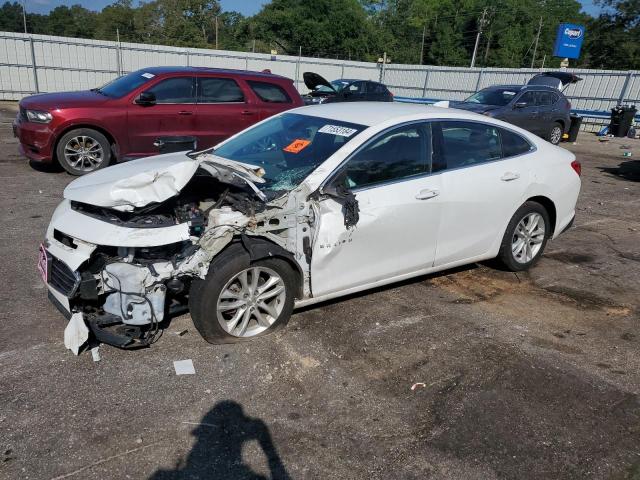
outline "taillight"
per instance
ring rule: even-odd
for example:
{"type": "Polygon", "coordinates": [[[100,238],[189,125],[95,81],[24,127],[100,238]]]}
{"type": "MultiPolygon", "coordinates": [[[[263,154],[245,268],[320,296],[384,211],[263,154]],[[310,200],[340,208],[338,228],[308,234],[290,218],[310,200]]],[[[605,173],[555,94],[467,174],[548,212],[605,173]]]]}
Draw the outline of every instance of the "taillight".
{"type": "Polygon", "coordinates": [[[566,110],[570,111],[572,107],[571,102],[567,100],[566,105],[566,110]]]}
{"type": "Polygon", "coordinates": [[[571,166],[578,175],[581,176],[581,163],[577,160],[575,160],[571,162],[571,166]]]}

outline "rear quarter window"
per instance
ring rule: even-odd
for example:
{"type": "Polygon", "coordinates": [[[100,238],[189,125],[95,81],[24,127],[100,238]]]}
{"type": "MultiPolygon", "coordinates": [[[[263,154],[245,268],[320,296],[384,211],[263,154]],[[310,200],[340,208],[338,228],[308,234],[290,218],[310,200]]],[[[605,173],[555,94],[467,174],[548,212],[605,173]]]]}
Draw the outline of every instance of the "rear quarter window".
{"type": "Polygon", "coordinates": [[[524,138],[517,134],[508,130],[500,128],[499,130],[501,138],[503,158],[511,157],[527,153],[533,150],[533,146],[524,138]]]}
{"type": "Polygon", "coordinates": [[[254,81],[248,81],[249,86],[258,97],[263,101],[267,103],[291,103],[291,99],[285,90],[278,85],[266,82],[254,81]]]}

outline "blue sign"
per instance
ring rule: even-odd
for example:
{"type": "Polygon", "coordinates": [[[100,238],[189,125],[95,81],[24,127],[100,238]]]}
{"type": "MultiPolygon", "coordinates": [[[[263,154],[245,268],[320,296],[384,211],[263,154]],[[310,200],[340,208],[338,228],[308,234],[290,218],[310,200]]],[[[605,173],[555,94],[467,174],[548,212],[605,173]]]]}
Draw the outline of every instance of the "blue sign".
{"type": "Polygon", "coordinates": [[[581,25],[567,23],[563,23],[558,26],[557,35],[554,47],[553,55],[557,57],[575,59],[579,57],[582,44],[584,39],[585,27],[581,25]]]}

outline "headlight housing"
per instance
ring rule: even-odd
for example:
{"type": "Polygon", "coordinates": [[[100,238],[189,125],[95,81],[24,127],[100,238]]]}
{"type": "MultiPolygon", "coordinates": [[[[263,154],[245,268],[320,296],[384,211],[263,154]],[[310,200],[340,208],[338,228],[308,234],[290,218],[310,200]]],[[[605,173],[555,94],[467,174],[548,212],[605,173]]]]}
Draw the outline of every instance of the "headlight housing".
{"type": "Polygon", "coordinates": [[[26,116],[28,121],[46,124],[52,121],[52,114],[46,111],[32,110],[26,110],[26,116]]]}

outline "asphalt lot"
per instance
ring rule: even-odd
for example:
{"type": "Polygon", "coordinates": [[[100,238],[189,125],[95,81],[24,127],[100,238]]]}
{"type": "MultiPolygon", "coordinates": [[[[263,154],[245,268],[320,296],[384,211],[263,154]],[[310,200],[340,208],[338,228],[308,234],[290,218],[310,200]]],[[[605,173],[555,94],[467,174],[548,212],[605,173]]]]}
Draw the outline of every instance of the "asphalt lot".
{"type": "Polygon", "coordinates": [[[63,345],[64,320],[49,303],[35,267],[37,248],[64,186],[73,179],[65,173],[32,168],[19,154],[10,130],[16,104],[0,103],[1,259],[0,332],[0,478],[176,479],[181,478],[234,479],[248,478],[337,479],[640,479],[640,141],[615,139],[602,144],[589,134],[581,134],[577,145],[568,145],[583,164],[583,186],[575,227],[548,246],[544,259],[529,273],[514,275],[479,264],[314,307],[295,313],[286,329],[248,344],[217,346],[207,344],[196,332],[187,314],[174,319],[160,341],[150,349],[128,352],[102,345],[97,364],[87,352],[75,358],[63,345]],[[172,361],[192,358],[197,374],[176,377],[172,361]],[[622,144],[632,145],[633,158],[622,157],[622,144]],[[427,386],[410,390],[417,381],[427,386]]]}

